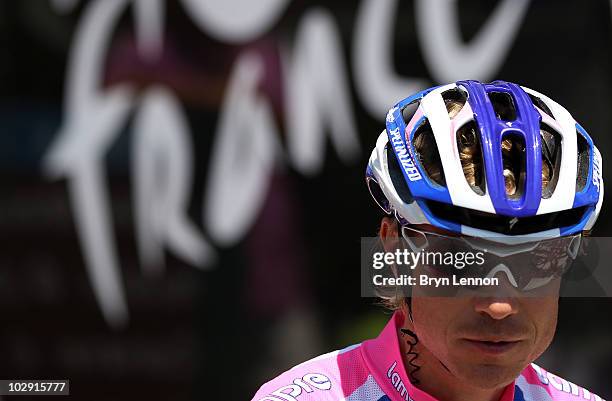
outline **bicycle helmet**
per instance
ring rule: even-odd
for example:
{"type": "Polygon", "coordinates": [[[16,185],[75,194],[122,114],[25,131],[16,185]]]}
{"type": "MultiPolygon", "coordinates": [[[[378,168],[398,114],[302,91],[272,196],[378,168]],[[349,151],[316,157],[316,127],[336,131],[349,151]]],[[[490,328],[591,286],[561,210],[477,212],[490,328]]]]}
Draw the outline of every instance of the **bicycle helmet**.
{"type": "Polygon", "coordinates": [[[479,237],[502,236],[556,237],[591,231],[602,205],[604,191],[600,153],[583,127],[575,121],[567,110],[543,94],[510,82],[496,81],[488,84],[467,80],[427,89],[402,100],[388,111],[385,130],[381,133],[370,157],[366,172],[366,183],[377,204],[388,214],[393,214],[404,225],[426,224],[455,233],[479,237]]]}

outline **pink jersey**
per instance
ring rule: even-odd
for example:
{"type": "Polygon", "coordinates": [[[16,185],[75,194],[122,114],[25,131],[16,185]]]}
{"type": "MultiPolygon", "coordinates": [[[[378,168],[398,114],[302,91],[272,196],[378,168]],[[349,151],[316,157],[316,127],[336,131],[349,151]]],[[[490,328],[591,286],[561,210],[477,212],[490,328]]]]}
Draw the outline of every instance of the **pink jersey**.
{"type": "MultiPolygon", "coordinates": [[[[262,386],[254,397],[252,401],[336,401],[340,400],[353,401],[437,401],[433,397],[412,385],[408,379],[401,355],[396,330],[403,325],[403,315],[396,312],[379,336],[374,339],[317,357],[294,367],[262,386]]],[[[521,374],[504,392],[499,401],[603,401],[600,397],[531,363],[521,374]]]]}

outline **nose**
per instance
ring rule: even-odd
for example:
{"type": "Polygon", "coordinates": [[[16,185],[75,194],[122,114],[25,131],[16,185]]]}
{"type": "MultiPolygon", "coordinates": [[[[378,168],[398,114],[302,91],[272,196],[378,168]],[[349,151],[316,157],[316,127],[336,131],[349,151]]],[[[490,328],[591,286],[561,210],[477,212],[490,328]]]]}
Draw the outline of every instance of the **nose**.
{"type": "Polygon", "coordinates": [[[519,307],[519,303],[516,297],[517,293],[515,286],[515,280],[506,266],[501,265],[501,268],[493,276],[499,279],[499,286],[492,287],[491,289],[482,291],[479,297],[475,297],[474,304],[475,311],[481,314],[486,314],[496,320],[501,320],[518,313],[519,307]]]}
{"type": "Polygon", "coordinates": [[[475,311],[481,314],[486,314],[496,320],[501,320],[517,313],[518,313],[518,304],[516,298],[502,298],[485,297],[481,298],[475,298],[475,303],[474,305],[475,311]]]}

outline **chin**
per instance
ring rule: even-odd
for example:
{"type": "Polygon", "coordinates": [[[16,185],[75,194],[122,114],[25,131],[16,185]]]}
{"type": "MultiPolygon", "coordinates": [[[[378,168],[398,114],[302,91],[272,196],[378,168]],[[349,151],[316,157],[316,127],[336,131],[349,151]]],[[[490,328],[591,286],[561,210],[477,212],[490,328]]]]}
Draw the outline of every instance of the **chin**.
{"type": "Polygon", "coordinates": [[[504,387],[514,381],[519,375],[524,368],[523,366],[507,366],[492,364],[486,364],[467,364],[459,365],[458,377],[470,383],[476,387],[483,389],[495,389],[504,387]]]}

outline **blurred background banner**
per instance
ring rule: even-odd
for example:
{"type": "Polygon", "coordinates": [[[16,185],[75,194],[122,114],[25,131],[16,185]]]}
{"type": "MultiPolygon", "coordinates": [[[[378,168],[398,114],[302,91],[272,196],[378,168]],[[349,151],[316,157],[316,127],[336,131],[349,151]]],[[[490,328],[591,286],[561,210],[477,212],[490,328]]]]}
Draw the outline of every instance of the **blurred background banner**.
{"type": "MultiPolygon", "coordinates": [[[[104,399],[247,400],[264,381],[309,357],[375,336],[389,317],[372,299],[360,299],[360,236],[374,236],[380,218],[363,182],[364,165],[382,128],[387,108],[417,90],[461,79],[513,81],[542,92],[564,105],[592,136],[604,157],[603,175],[610,178],[611,136],[611,5],[609,1],[477,0],[369,0],[334,2],[290,0],[0,0],[0,183],[0,237],[1,378],[70,379],[72,398],[93,400],[104,399]]],[[[608,299],[562,299],[557,339],[541,361],[545,367],[603,396],[611,396],[612,324],[600,316],[609,314],[612,304],[608,299]]],[[[595,234],[611,235],[607,197],[595,234]]]]}

